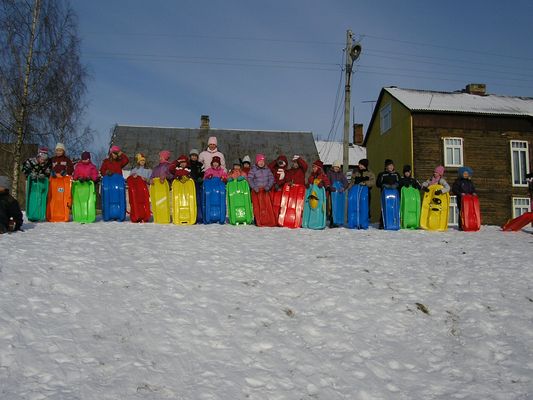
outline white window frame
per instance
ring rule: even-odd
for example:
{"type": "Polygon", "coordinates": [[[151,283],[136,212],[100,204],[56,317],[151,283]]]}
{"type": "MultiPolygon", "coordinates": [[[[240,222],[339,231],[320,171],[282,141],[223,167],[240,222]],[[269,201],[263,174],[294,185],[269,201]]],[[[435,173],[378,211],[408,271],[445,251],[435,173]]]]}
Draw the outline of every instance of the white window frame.
{"type": "Polygon", "coordinates": [[[527,141],[515,140],[511,140],[510,143],[511,161],[512,183],[512,187],[528,187],[525,175],[529,170],[529,147],[527,141]],[[525,166],[522,166],[521,157],[518,158],[519,168],[519,173],[524,172],[524,176],[517,177],[524,183],[515,183],[515,156],[515,152],[521,153],[525,153],[525,166]],[[525,145],[525,147],[513,147],[514,143],[515,144],[525,145]]]}
{"type": "Polygon", "coordinates": [[[518,217],[526,212],[532,211],[531,210],[531,199],[528,197],[512,197],[512,212],[513,218],[514,218],[518,217]],[[525,203],[523,204],[519,204],[519,202],[525,203]]]}
{"type": "Polygon", "coordinates": [[[457,205],[457,196],[450,196],[449,211],[448,226],[458,226],[459,218],[459,213],[457,205]]]}
{"type": "Polygon", "coordinates": [[[464,164],[464,139],[460,137],[443,137],[444,167],[462,167],[464,164]],[[448,160],[447,150],[452,148],[452,155],[454,152],[454,150],[459,149],[459,154],[460,160],[448,160]],[[453,143],[447,143],[451,141],[459,141],[459,144],[453,143]]]}
{"type": "Polygon", "coordinates": [[[384,134],[392,128],[392,106],[390,102],[386,104],[380,109],[380,132],[382,135],[384,134]]]}

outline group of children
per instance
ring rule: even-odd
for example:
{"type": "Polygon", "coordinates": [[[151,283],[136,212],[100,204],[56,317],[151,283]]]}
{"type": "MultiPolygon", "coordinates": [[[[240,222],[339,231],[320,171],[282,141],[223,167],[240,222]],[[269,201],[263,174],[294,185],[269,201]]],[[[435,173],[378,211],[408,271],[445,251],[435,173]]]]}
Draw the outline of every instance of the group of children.
{"type": "MultiPolygon", "coordinates": [[[[382,190],[386,188],[396,188],[401,192],[401,187],[412,187],[424,191],[429,191],[428,187],[434,184],[440,184],[443,188],[435,193],[438,195],[452,191],[454,195],[476,194],[475,186],[471,180],[472,170],[468,167],[460,168],[458,177],[451,188],[444,178],[444,166],[437,166],[432,176],[421,184],[412,175],[412,168],[408,165],[403,166],[403,176],[397,172],[393,161],[389,159],[385,160],[384,170],[376,177],[369,167],[369,159],[361,159],[353,171],[349,182],[341,170],[341,163],[336,160],[326,174],[322,161],[318,160],[313,162],[310,174],[306,180],[308,166],[305,160],[298,155],[293,155],[290,162],[284,154],[267,164],[264,154],[256,154],[254,166],[249,156],[233,161],[230,171],[226,171],[225,157],[218,149],[216,137],[209,137],[207,149],[201,152],[193,148],[188,155],[180,155],[175,161],[171,161],[171,152],[165,149],[159,153],[159,162],[153,169],[147,168],[145,155],[139,152],[135,156],[135,166],[130,170],[130,175],[140,177],[150,185],[155,179],[172,181],[174,179],[193,179],[197,184],[201,184],[203,180],[217,177],[225,182],[246,179],[253,191],[280,191],[285,184],[317,185],[325,188],[327,192],[347,191],[354,185],[363,185],[370,189],[375,186],[382,190]]],[[[119,174],[130,162],[119,146],[113,145],[110,149],[108,157],[103,161],[99,170],[92,162],[90,152],[84,151],[75,166],[65,153],[65,146],[59,142],[55,148],[55,155],[49,160],[47,148],[41,147],[35,157],[27,159],[23,164],[22,169],[26,176],[34,179],[69,175],[75,180],[97,182],[101,176],[119,174]]],[[[22,215],[20,209],[16,210],[9,192],[9,183],[6,177],[0,177],[0,232],[20,229],[22,222],[22,215]]]]}

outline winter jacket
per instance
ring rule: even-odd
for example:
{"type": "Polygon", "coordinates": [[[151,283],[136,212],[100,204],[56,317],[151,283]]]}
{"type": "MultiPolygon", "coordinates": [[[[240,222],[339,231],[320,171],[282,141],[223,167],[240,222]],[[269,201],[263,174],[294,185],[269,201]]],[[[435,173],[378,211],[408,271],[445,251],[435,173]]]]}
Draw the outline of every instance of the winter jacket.
{"type": "Polygon", "coordinates": [[[211,167],[206,170],[204,174],[204,179],[209,179],[214,177],[218,177],[219,178],[225,182],[227,179],[227,174],[225,170],[221,167],[220,166],[216,168],[211,167]]]}
{"type": "Polygon", "coordinates": [[[72,175],[74,170],[74,166],[71,160],[67,156],[64,155],[60,156],[55,156],[51,158],[52,172],[53,175],[72,175]]]}
{"type": "Polygon", "coordinates": [[[40,178],[49,177],[51,173],[51,165],[50,160],[47,159],[45,162],[41,163],[40,164],[36,157],[27,159],[22,166],[22,170],[26,177],[31,177],[35,178],[40,177],[40,178]]]}
{"type": "Polygon", "coordinates": [[[349,187],[354,186],[352,185],[358,184],[363,186],[367,186],[370,189],[376,185],[376,179],[374,173],[370,170],[366,169],[362,170],[356,167],[352,173],[349,187]]]}
{"type": "Polygon", "coordinates": [[[452,187],[452,191],[456,196],[460,196],[466,194],[472,194],[476,193],[476,190],[474,185],[471,179],[466,179],[462,177],[460,177],[453,183],[452,187]]]}
{"type": "MultiPolygon", "coordinates": [[[[446,193],[450,192],[450,187],[446,180],[444,178],[440,177],[437,183],[443,187],[441,190],[442,193],[446,193]]],[[[430,178],[422,183],[422,188],[426,188],[430,186],[433,178],[430,178]]]]}
{"type": "Polygon", "coordinates": [[[313,173],[308,177],[308,184],[310,185],[315,184],[315,183],[321,187],[329,188],[330,186],[330,182],[327,176],[321,168],[319,168],[316,173],[311,172],[313,173]]]}
{"type": "Polygon", "coordinates": [[[150,179],[153,179],[158,178],[162,180],[166,179],[170,182],[173,178],[173,174],[170,171],[171,164],[167,161],[162,161],[164,162],[161,162],[153,169],[151,174],[150,179]]]}
{"type": "Polygon", "coordinates": [[[301,158],[299,158],[295,161],[297,161],[299,168],[288,168],[286,175],[286,180],[285,178],[286,183],[295,184],[300,184],[305,185],[305,177],[308,167],[307,163],[301,158]]]}
{"type": "Polygon", "coordinates": [[[337,181],[341,182],[342,188],[345,189],[348,187],[348,182],[346,178],[346,177],[342,171],[336,172],[331,168],[330,168],[327,173],[327,178],[332,186],[335,181],[337,181]]]}
{"type": "Polygon", "coordinates": [[[200,162],[196,160],[197,161],[190,160],[190,165],[191,173],[190,175],[193,180],[198,183],[202,183],[203,179],[203,164],[200,162]]]}
{"type": "Polygon", "coordinates": [[[399,181],[398,190],[400,190],[401,192],[402,187],[413,187],[416,189],[421,189],[421,186],[419,182],[415,178],[409,177],[405,177],[404,175],[399,181]]]}
{"type": "Polygon", "coordinates": [[[85,179],[89,179],[95,182],[99,179],[99,173],[95,165],[90,161],[87,163],[82,162],[84,161],[79,161],[76,165],[72,177],[73,180],[85,179]]]}
{"type": "Polygon", "coordinates": [[[190,168],[186,167],[177,167],[172,171],[175,178],[190,177],[191,172],[190,168]]]}
{"type": "Polygon", "coordinates": [[[22,226],[23,222],[23,216],[19,205],[17,201],[10,195],[8,190],[3,190],[5,191],[0,192],[0,233],[5,233],[11,230],[20,230],[22,226]],[[14,227],[9,227],[14,223],[14,227]]]}
{"type": "Polygon", "coordinates": [[[203,170],[204,172],[210,167],[211,163],[213,157],[216,156],[220,157],[221,163],[221,165],[220,165],[222,169],[226,170],[226,165],[224,156],[216,147],[216,149],[212,151],[209,149],[203,151],[199,154],[198,161],[202,163],[203,165],[203,170]]]}
{"type": "Polygon", "coordinates": [[[114,174],[122,174],[122,170],[129,162],[128,157],[123,153],[121,153],[116,160],[110,157],[105,159],[102,164],[100,168],[100,172],[102,176],[107,175],[109,171],[114,174]]]}
{"type": "Polygon", "coordinates": [[[376,186],[381,189],[388,188],[398,188],[399,182],[401,178],[398,172],[396,171],[388,172],[390,171],[383,171],[378,174],[378,176],[376,180],[376,186]]]}
{"type": "Polygon", "coordinates": [[[135,174],[141,177],[146,181],[149,181],[150,177],[151,177],[152,169],[146,168],[143,166],[140,166],[133,168],[130,173],[130,175],[135,175],[135,174]]]}
{"type": "Polygon", "coordinates": [[[274,183],[274,177],[270,169],[266,165],[261,168],[254,164],[247,178],[250,186],[254,191],[258,192],[262,187],[265,191],[269,191],[272,187],[274,183]]]}
{"type": "Polygon", "coordinates": [[[280,190],[286,182],[287,175],[288,161],[286,155],[280,155],[277,159],[273,161],[268,165],[274,177],[274,183],[276,190],[280,190]],[[281,160],[286,164],[282,167],[277,163],[281,160]]]}
{"type": "Polygon", "coordinates": [[[251,170],[251,167],[242,167],[242,172],[243,172],[245,177],[247,177],[251,170]]]}

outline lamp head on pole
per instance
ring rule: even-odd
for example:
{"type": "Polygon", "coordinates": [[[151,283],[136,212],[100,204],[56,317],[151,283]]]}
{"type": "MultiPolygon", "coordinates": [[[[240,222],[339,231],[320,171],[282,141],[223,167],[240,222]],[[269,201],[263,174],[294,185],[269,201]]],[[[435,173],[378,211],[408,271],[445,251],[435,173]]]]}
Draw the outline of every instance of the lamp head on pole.
{"type": "Polygon", "coordinates": [[[359,57],[361,53],[362,49],[362,47],[360,43],[357,43],[353,45],[350,51],[350,55],[352,62],[356,61],[359,57]]]}

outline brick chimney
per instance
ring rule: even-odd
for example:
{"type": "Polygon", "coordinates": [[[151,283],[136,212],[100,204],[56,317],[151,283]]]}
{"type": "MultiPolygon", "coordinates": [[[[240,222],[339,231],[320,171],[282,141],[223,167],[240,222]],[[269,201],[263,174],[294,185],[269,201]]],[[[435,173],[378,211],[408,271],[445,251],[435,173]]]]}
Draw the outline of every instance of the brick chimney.
{"type": "Polygon", "coordinates": [[[479,95],[482,96],[486,95],[486,84],[477,83],[472,83],[467,85],[466,84],[465,92],[469,94],[479,95]]]}
{"type": "Polygon", "coordinates": [[[362,124],[357,123],[353,124],[353,143],[360,146],[362,145],[364,140],[363,129],[363,124],[362,124]]]}
{"type": "Polygon", "coordinates": [[[202,114],[201,119],[200,129],[209,129],[210,127],[210,122],[209,115],[203,115],[202,114]]]}

